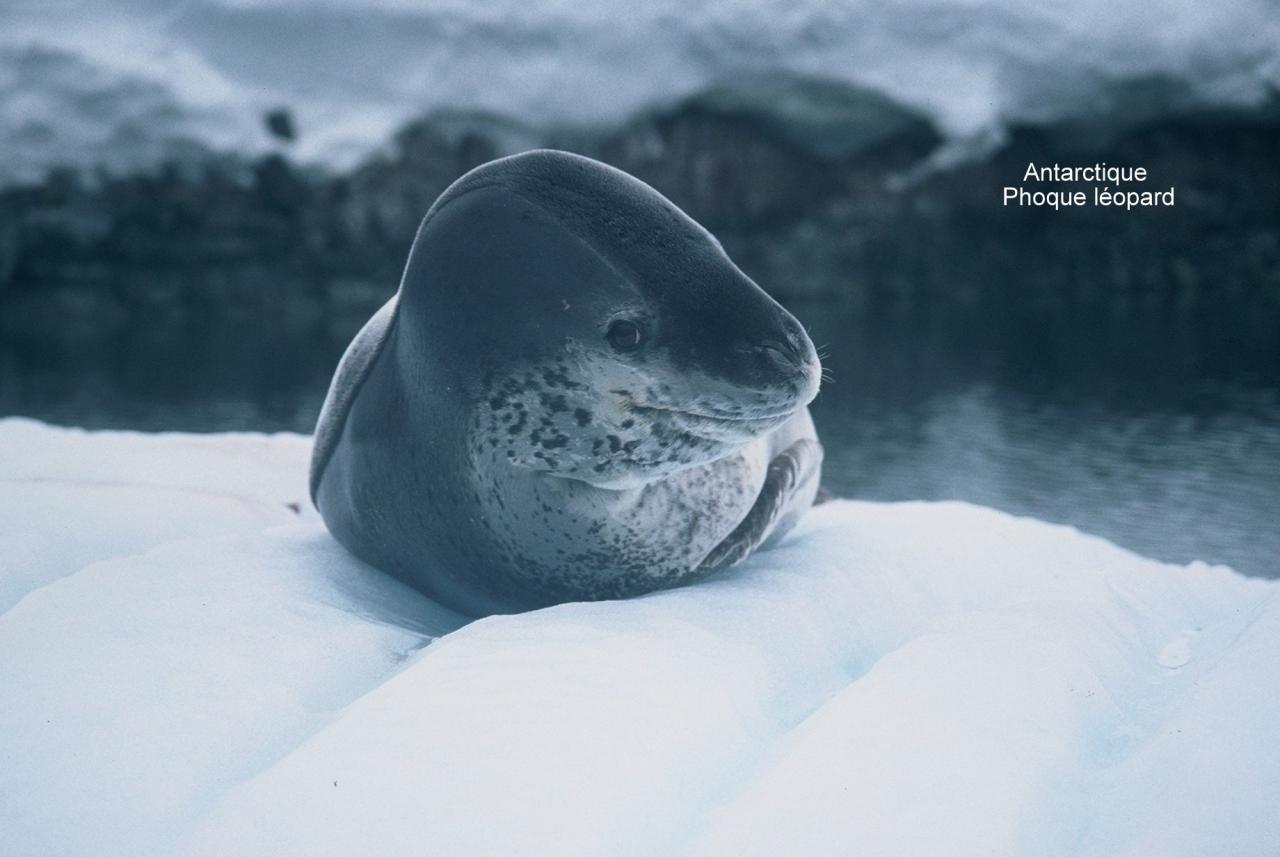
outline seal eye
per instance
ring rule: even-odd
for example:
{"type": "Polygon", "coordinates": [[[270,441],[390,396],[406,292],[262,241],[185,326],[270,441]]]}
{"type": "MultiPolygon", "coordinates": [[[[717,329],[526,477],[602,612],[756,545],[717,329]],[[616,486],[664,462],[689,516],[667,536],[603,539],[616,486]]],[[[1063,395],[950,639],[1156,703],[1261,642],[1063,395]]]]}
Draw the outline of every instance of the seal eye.
{"type": "Polygon", "coordinates": [[[643,333],[639,325],[634,322],[626,320],[616,320],[610,324],[606,334],[609,343],[616,350],[622,352],[632,351],[639,347],[643,340],[643,333]]]}

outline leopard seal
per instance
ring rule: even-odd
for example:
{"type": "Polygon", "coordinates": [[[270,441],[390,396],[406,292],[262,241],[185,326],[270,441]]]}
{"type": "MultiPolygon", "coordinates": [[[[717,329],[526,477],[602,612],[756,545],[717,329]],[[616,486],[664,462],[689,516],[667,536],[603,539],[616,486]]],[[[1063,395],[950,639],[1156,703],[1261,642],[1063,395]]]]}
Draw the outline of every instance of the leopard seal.
{"type": "Polygon", "coordinates": [[[650,186],[597,160],[541,149],[490,162],[457,179],[430,208],[417,232],[398,291],[355,337],[338,366],[317,424],[310,476],[311,496],[329,530],[352,553],[455,609],[473,616],[525,610],[566,601],[625,597],[689,581],[735,563],[788,530],[812,503],[818,488],[822,453],[807,408],[819,387],[820,365],[813,344],[798,321],[734,265],[715,238],[650,186]]]}

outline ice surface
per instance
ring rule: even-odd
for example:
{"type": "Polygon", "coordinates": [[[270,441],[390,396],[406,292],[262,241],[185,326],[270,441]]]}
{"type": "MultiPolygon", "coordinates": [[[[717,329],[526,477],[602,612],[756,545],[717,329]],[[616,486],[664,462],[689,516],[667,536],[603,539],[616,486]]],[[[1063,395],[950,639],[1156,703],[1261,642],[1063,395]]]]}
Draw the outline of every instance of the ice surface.
{"type": "Polygon", "coordinates": [[[27,855],[697,854],[1266,855],[1280,839],[1279,583],[1243,578],[1224,568],[1160,565],[1073,530],[961,504],[835,502],[814,510],[782,546],[708,582],[631,601],[568,605],[461,625],[460,620],[343,553],[309,512],[281,526],[273,503],[291,502],[305,476],[305,438],[92,434],[0,421],[3,476],[0,544],[20,546],[0,568],[5,591],[28,591],[0,621],[0,852],[27,855]],[[92,484],[128,477],[163,495],[152,505],[92,484]],[[202,492],[257,498],[247,511],[207,502],[202,492]],[[217,529],[184,534],[179,509],[217,529]],[[24,570],[49,552],[59,560],[33,575],[24,570]],[[22,502],[35,479],[44,479],[40,503],[22,502]],[[171,507],[165,530],[150,529],[159,506],[171,507]],[[83,546],[64,550],[58,542],[79,530],[83,546]]]}
{"type": "Polygon", "coordinates": [[[293,435],[221,435],[213,438],[174,434],[149,436],[144,444],[135,434],[50,428],[28,419],[0,420],[0,613],[32,590],[101,559],[136,554],[172,540],[261,530],[265,527],[316,517],[307,497],[306,467],[310,452],[309,440],[293,435]]]}
{"type": "Polygon", "coordinates": [[[1255,104],[1280,82],[1280,17],[1272,0],[1081,0],[1036,4],[1013,0],[801,0],[739,0],[702,4],[671,0],[585,4],[568,0],[452,0],[427,4],[386,0],[205,0],[177,5],[159,0],[20,2],[0,5],[0,141],[7,153],[4,174],[31,175],[57,161],[147,162],[188,138],[256,152],[271,147],[260,118],[265,110],[284,105],[298,113],[301,156],[345,163],[386,139],[396,125],[433,107],[485,109],[528,122],[608,122],[655,102],[669,102],[715,82],[780,71],[828,78],[869,87],[932,116],[952,136],[981,138],[1005,120],[1165,110],[1187,103],[1255,104]]]}

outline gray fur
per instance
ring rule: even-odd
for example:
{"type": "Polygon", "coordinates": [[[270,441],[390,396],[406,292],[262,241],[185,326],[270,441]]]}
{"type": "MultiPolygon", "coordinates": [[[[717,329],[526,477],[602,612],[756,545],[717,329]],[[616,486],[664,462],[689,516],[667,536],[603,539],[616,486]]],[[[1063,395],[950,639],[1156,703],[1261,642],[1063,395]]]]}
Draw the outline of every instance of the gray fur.
{"type": "Polygon", "coordinates": [[[324,469],[339,440],[346,415],[379,354],[393,322],[397,305],[397,296],[393,296],[359,331],[344,353],[322,406],[322,414],[315,431],[309,479],[311,497],[316,496],[324,469]]]}
{"type": "Polygon", "coordinates": [[[785,532],[814,500],[822,456],[805,406],[817,391],[818,358],[799,324],[733,265],[714,238],[651,188],[623,173],[582,157],[542,150],[492,162],[459,179],[432,207],[419,230],[397,295],[362,330],[340,363],[317,427],[311,477],[312,497],[333,534],[353,552],[458,610],[475,614],[514,611],[564,601],[628,596],[690,580],[742,558],[785,532]],[[644,345],[625,353],[608,342],[609,325],[622,318],[645,330],[644,345]]]}

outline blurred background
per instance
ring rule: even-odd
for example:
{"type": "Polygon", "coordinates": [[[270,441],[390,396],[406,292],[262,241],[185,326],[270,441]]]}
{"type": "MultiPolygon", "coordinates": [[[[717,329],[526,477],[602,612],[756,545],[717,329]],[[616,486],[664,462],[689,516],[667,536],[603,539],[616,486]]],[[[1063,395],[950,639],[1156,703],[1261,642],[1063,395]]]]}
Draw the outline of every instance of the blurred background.
{"type": "Polygon", "coordinates": [[[839,495],[876,500],[963,499],[1074,526],[1162,560],[1223,562],[1251,575],[1280,576],[1280,9],[1275,0],[1084,0],[1030,4],[1015,0],[651,2],[234,0],[75,2],[7,0],[0,20],[0,412],[71,425],[149,430],[310,432],[335,364],[353,333],[394,290],[416,225],[436,195],[465,170],[494,157],[542,145],[574,150],[619,166],[654,185],[718,235],[734,260],[807,323],[834,376],[813,407],[828,453],[825,482],[839,495]],[[1000,188],[1019,184],[1028,162],[1145,166],[1153,189],[1176,187],[1176,207],[1128,210],[1002,208],[1000,188]]]}

